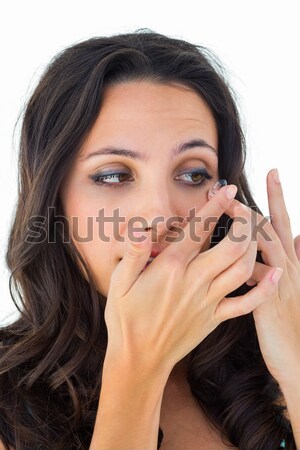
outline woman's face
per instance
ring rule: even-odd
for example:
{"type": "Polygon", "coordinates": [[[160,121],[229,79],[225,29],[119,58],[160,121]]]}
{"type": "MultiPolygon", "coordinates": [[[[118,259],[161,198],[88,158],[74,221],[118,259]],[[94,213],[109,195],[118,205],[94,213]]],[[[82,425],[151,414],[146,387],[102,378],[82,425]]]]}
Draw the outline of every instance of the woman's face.
{"type": "MultiPolygon", "coordinates": [[[[68,219],[71,237],[96,280],[97,289],[107,298],[111,274],[125,253],[125,239],[128,233],[132,237],[132,230],[139,228],[151,234],[152,248],[161,250],[167,247],[179,234],[179,229],[186,225],[188,217],[192,217],[208,200],[207,196],[208,190],[218,181],[217,130],[213,116],[205,102],[193,91],[180,85],[170,86],[145,81],[125,83],[117,86],[106,88],[100,113],[66,178],[61,190],[61,197],[65,215],[68,219]],[[106,151],[105,155],[92,155],[92,153],[111,147],[131,151],[131,157],[106,151]],[[196,145],[176,154],[176,150],[182,144],[194,140],[203,140],[211,147],[196,145]],[[190,172],[199,169],[213,177],[207,181],[202,174],[190,172]]],[[[202,247],[201,251],[208,249],[210,244],[209,238],[202,247]]]]}

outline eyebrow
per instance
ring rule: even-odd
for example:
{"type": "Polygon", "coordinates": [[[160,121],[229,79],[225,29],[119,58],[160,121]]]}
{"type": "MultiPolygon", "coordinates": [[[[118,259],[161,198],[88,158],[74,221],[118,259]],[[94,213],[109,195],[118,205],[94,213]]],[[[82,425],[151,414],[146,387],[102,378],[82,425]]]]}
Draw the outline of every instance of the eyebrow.
{"type": "MultiPolygon", "coordinates": [[[[128,149],[118,148],[110,146],[110,147],[103,148],[84,156],[80,158],[80,161],[84,161],[88,160],[93,157],[107,155],[118,155],[137,160],[143,161],[147,161],[148,157],[146,154],[133,151],[128,149]]],[[[182,143],[173,149],[172,158],[188,150],[198,147],[202,148],[206,148],[210,150],[217,155],[217,150],[209,144],[203,139],[197,138],[199,139],[193,139],[189,141],[182,143]]]]}

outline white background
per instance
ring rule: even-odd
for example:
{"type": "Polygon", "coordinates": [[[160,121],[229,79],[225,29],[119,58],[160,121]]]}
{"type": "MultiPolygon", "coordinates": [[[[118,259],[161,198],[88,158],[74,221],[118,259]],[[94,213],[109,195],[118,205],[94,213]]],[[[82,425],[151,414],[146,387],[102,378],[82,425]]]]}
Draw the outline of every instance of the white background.
{"type": "Polygon", "coordinates": [[[0,94],[0,203],[1,207],[0,224],[0,325],[11,321],[17,316],[9,314],[17,311],[10,297],[8,287],[8,272],[5,265],[4,256],[8,233],[16,200],[17,188],[17,158],[20,121],[18,123],[13,138],[14,127],[24,103],[34,88],[42,71],[54,55],[67,46],[90,37],[135,31],[139,28],[148,28],[160,33],[190,41],[195,44],[207,46],[218,55],[226,68],[232,85],[238,94],[240,109],[248,146],[247,172],[255,200],[265,215],[269,215],[266,188],[266,175],[271,168],[278,167],[295,238],[300,232],[300,206],[298,191],[300,152],[299,136],[300,120],[299,106],[300,102],[300,78],[299,49],[300,37],[299,14],[300,1],[272,1],[210,0],[181,1],[176,4],[174,0],[140,2],[128,1],[58,1],[44,2],[29,0],[25,2],[13,0],[1,7],[0,43],[1,47],[0,94]]]}

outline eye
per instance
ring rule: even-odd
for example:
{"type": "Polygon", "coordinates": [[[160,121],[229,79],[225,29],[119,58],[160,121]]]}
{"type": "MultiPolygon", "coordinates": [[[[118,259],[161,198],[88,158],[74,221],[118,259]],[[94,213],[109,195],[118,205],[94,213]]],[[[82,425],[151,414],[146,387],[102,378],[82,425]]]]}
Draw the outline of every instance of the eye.
{"type": "MultiPolygon", "coordinates": [[[[107,172],[105,173],[100,173],[89,176],[95,184],[107,187],[120,187],[132,183],[127,179],[133,175],[127,172],[107,172]],[[109,183],[105,180],[110,180],[109,183]],[[119,180],[120,181],[111,181],[114,180],[119,180]]],[[[209,180],[213,178],[204,168],[200,167],[189,171],[179,173],[175,179],[183,176],[191,179],[192,182],[179,181],[181,185],[182,184],[192,187],[201,187],[209,180]]]]}
{"type": "Polygon", "coordinates": [[[186,176],[191,179],[195,181],[196,182],[188,183],[183,183],[192,187],[202,187],[207,181],[212,179],[213,177],[203,168],[197,168],[190,171],[183,172],[178,175],[181,176],[186,176]]]}
{"type": "Polygon", "coordinates": [[[128,177],[132,174],[124,172],[115,172],[109,173],[110,172],[106,173],[92,175],[90,178],[94,181],[93,182],[98,185],[102,185],[106,187],[116,187],[113,185],[122,185],[127,184],[130,182],[124,180],[124,178],[128,177]],[[108,182],[104,181],[108,179],[113,180],[114,180],[118,179],[122,181],[120,182],[112,181],[108,182]]]}

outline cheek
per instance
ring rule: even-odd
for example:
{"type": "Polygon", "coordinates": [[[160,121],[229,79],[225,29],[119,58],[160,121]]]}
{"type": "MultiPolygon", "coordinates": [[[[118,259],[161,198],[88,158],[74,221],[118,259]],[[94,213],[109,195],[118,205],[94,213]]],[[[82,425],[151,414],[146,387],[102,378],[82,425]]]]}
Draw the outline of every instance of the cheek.
{"type": "Polygon", "coordinates": [[[79,201],[71,205],[69,202],[68,216],[68,220],[70,228],[70,236],[87,265],[91,271],[96,283],[97,288],[102,295],[107,296],[111,274],[115,267],[118,260],[117,247],[118,227],[114,234],[113,210],[109,209],[104,206],[99,206],[99,202],[88,201],[79,201]]]}
{"type": "MultiPolygon", "coordinates": [[[[95,239],[88,242],[74,242],[78,250],[88,267],[95,281],[97,290],[107,298],[109,288],[110,278],[118,260],[115,254],[113,242],[104,242],[97,237],[93,238],[95,239]]],[[[86,274],[85,277],[87,279],[86,274]]]]}
{"type": "Polygon", "coordinates": [[[98,291],[107,297],[109,286],[111,274],[116,264],[112,258],[110,258],[111,253],[108,249],[108,246],[104,247],[99,244],[98,245],[92,242],[90,243],[86,243],[76,244],[80,252],[91,272],[96,284],[98,291]]]}
{"type": "Polygon", "coordinates": [[[105,204],[87,196],[82,197],[78,196],[73,201],[68,203],[67,214],[71,232],[73,239],[79,243],[92,243],[98,247],[103,246],[109,247],[112,241],[114,228],[113,219],[113,208],[105,204]]]}

